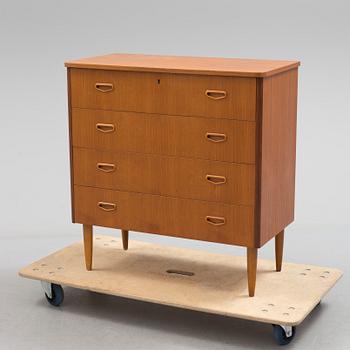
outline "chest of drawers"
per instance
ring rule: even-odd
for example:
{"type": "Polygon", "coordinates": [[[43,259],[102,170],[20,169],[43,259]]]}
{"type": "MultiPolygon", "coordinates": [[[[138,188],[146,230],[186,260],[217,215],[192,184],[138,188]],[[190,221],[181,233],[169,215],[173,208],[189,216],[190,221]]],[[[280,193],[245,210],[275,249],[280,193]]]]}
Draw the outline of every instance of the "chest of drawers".
{"type": "Polygon", "coordinates": [[[247,248],[248,293],[254,296],[258,249],[275,237],[276,259],[276,270],[281,271],[284,229],[294,218],[295,149],[296,131],[297,79],[299,62],[183,57],[114,54],[66,62],[68,73],[69,118],[71,163],[72,220],[83,225],[86,269],[92,269],[93,225],[122,229],[124,250],[128,248],[128,230],[243,246],[247,248]]]}

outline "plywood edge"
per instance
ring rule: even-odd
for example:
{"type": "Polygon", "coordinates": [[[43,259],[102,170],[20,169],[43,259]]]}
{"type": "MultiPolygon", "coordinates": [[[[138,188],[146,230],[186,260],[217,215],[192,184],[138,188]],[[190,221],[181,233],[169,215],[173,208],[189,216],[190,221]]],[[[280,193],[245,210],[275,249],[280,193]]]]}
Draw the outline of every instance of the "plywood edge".
{"type": "MultiPolygon", "coordinates": [[[[138,294],[114,292],[115,291],[101,288],[95,288],[59,278],[42,278],[39,276],[35,276],[27,271],[24,268],[17,273],[21,277],[38,281],[44,281],[65,286],[93,292],[103,294],[109,295],[142,302],[146,302],[161,305],[189,310],[222,316],[229,317],[270,324],[279,324],[287,326],[298,326],[306,319],[318,304],[328,293],[331,288],[321,294],[319,299],[315,299],[313,303],[309,307],[301,318],[295,317],[288,320],[274,318],[276,319],[267,318],[257,315],[253,316],[247,315],[237,312],[221,311],[209,308],[197,307],[194,305],[184,305],[169,301],[155,300],[151,298],[148,298],[138,294]]],[[[332,269],[333,272],[338,272],[338,275],[333,284],[334,285],[340,280],[343,275],[342,271],[336,269],[332,269]]]]}

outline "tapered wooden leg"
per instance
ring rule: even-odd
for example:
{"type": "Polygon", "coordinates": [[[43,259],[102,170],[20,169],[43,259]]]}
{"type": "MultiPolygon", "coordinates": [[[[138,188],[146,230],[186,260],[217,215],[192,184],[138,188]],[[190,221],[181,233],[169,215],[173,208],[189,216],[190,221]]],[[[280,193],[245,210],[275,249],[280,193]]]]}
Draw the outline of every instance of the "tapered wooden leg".
{"type": "Polygon", "coordinates": [[[247,267],[248,285],[249,297],[253,297],[255,293],[256,278],[257,266],[257,255],[258,249],[256,248],[247,248],[247,267]]]}
{"type": "Polygon", "coordinates": [[[83,225],[84,246],[84,250],[85,258],[86,269],[90,271],[92,268],[92,263],[93,243],[93,229],[92,225],[83,225]]]}
{"type": "Polygon", "coordinates": [[[124,250],[128,250],[128,245],[129,235],[129,231],[125,230],[122,230],[122,236],[123,248],[124,250]]]}
{"type": "Polygon", "coordinates": [[[283,229],[280,233],[275,236],[275,255],[276,267],[276,271],[281,271],[282,265],[283,253],[284,235],[284,231],[283,229]]]}

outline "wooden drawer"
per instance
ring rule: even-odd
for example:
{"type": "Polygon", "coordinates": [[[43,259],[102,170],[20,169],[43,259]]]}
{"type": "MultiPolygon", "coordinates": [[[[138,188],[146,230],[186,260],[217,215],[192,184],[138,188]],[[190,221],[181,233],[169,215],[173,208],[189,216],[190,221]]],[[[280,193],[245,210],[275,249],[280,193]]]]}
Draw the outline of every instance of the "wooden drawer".
{"type": "Polygon", "coordinates": [[[126,151],[199,158],[242,163],[255,163],[255,122],[220,119],[171,116],[152,114],[125,112],[116,112],[73,108],[71,117],[72,135],[72,144],[76,147],[92,148],[113,151],[126,151]]]}
{"type": "Polygon", "coordinates": [[[79,186],[74,186],[74,201],[75,221],[80,223],[152,233],[214,242],[248,246],[254,246],[254,207],[232,205],[201,201],[175,198],[129,192],[116,191],[79,186]]]}
{"type": "Polygon", "coordinates": [[[251,165],[183,158],[154,155],[147,155],[138,153],[114,153],[78,148],[73,148],[74,184],[119,190],[163,195],[167,196],[214,201],[243,205],[254,205],[255,193],[255,166],[251,165]]]}
{"type": "Polygon", "coordinates": [[[70,69],[71,99],[72,107],[125,111],[131,111],[151,113],[160,113],[173,115],[194,116],[203,116],[215,118],[223,118],[254,121],[256,109],[256,78],[236,77],[202,76],[194,75],[157,73],[116,71],[111,71],[87,69],[75,69],[70,69]]]}

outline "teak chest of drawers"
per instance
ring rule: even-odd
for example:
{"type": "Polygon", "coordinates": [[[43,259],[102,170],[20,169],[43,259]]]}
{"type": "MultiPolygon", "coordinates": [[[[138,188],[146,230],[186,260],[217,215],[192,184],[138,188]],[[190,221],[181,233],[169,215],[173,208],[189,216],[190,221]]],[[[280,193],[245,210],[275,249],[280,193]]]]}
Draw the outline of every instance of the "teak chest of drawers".
{"type": "Polygon", "coordinates": [[[281,271],[284,229],[294,219],[294,197],[298,61],[276,61],[113,54],[67,62],[68,80],[71,165],[72,221],[83,224],[86,268],[92,269],[92,226],[96,225],[122,229],[124,249],[128,249],[128,231],[131,230],[243,246],[247,247],[248,295],[254,296],[257,262],[257,249],[275,236],[276,270],[281,271]]]}

